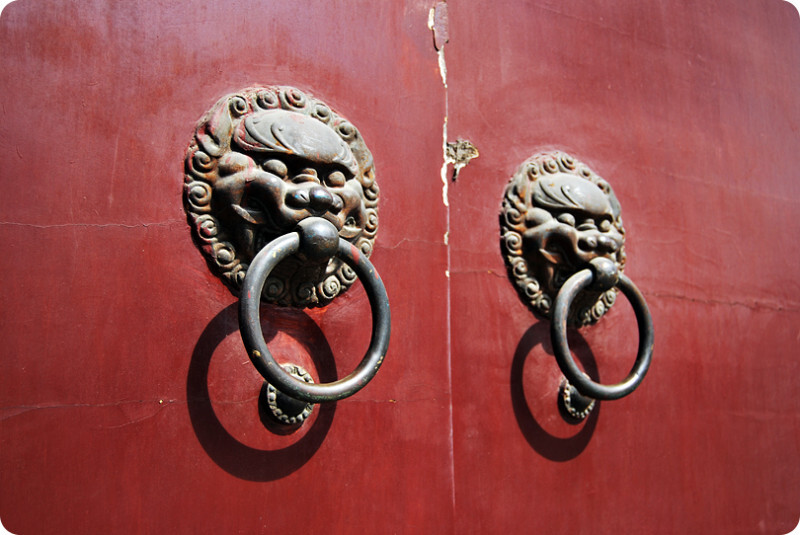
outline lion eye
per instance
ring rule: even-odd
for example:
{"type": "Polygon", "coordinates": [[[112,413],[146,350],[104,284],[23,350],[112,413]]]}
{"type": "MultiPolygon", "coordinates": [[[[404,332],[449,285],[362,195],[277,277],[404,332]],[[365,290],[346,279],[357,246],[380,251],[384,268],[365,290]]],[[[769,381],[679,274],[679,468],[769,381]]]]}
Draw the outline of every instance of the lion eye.
{"type": "Polygon", "coordinates": [[[276,175],[279,177],[284,178],[288,175],[288,169],[286,165],[281,161],[276,159],[268,160],[262,164],[262,168],[266,171],[276,175]]]}
{"type": "Polygon", "coordinates": [[[326,180],[326,184],[332,187],[344,187],[346,180],[344,174],[340,171],[334,171],[327,176],[326,180]]]}
{"type": "Polygon", "coordinates": [[[557,218],[558,221],[564,224],[572,226],[575,226],[575,220],[574,216],[568,213],[561,213],[557,218]]]}
{"type": "Polygon", "coordinates": [[[603,232],[607,232],[610,230],[612,225],[610,220],[606,219],[605,219],[600,222],[599,229],[603,232]]]}

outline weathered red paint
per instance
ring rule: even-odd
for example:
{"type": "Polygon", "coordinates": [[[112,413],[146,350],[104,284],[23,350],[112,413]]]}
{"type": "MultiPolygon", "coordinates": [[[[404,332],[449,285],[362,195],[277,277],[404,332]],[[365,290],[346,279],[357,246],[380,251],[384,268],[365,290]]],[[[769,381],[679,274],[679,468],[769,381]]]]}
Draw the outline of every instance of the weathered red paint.
{"type": "MultiPolygon", "coordinates": [[[[9,5],[0,21],[2,123],[0,137],[7,162],[3,167],[0,234],[6,252],[0,258],[4,282],[0,400],[0,519],[12,533],[174,533],[345,532],[425,526],[443,533],[452,525],[449,435],[441,430],[450,418],[446,360],[430,356],[446,354],[444,222],[438,181],[409,182],[409,177],[437,176],[441,162],[441,133],[425,125],[438,124],[445,111],[424,4],[300,5],[274,2],[86,3],[23,0],[9,5]],[[256,401],[262,383],[238,339],[235,297],[210,271],[191,238],[181,200],[185,152],[198,118],[222,95],[261,83],[291,85],[320,96],[355,123],[374,155],[382,199],[380,233],[372,258],[390,293],[394,321],[391,348],[377,377],[353,398],[315,411],[314,421],[293,435],[276,435],[261,424],[256,401]],[[406,220],[412,210],[424,215],[406,220]]],[[[296,361],[325,383],[354,370],[370,340],[370,308],[360,283],[324,310],[300,312],[271,309],[264,327],[276,358],[296,361]]]]}
{"type": "MultiPolygon", "coordinates": [[[[448,137],[468,139],[481,151],[450,186],[452,337],[457,533],[787,533],[796,526],[800,510],[800,400],[796,395],[800,348],[799,191],[796,178],[800,116],[800,26],[797,12],[786,2],[516,2],[511,0],[450,5],[450,42],[445,48],[448,72],[448,137]],[[641,387],[626,399],[601,403],[600,412],[578,427],[563,423],[555,407],[560,375],[551,352],[547,324],[535,321],[506,279],[496,221],[503,188],[519,164],[539,149],[553,147],[573,154],[610,182],[620,201],[626,229],[627,274],[644,294],[655,322],[655,350],[652,365],[641,387]]],[[[624,379],[636,356],[636,323],[630,305],[621,297],[607,317],[569,341],[576,356],[606,384],[624,379]]]]}
{"type": "MultiPolygon", "coordinates": [[[[800,506],[800,401],[795,393],[800,316],[797,128],[800,123],[800,25],[792,7],[776,0],[716,2],[451,2],[448,7],[447,88],[443,86],[427,18],[434,1],[393,3],[142,2],[18,0],[0,18],[0,150],[4,152],[0,266],[4,283],[0,367],[0,520],[12,533],[354,533],[784,533],[795,527],[800,506]],[[181,203],[183,158],[198,117],[222,95],[255,84],[290,84],[322,97],[356,125],[374,154],[381,193],[380,229],[371,259],[385,283],[392,307],[392,343],[377,377],[353,398],[315,409],[307,426],[283,435],[263,424],[255,401],[262,383],[238,339],[235,296],[210,272],[192,241],[181,203]],[[500,251],[497,218],[503,188],[517,166],[539,148],[567,149],[612,183],[621,202],[627,232],[627,273],[646,296],[657,328],[654,362],[641,388],[625,399],[601,404],[583,425],[563,422],[554,401],[560,375],[549,351],[548,324],[536,320],[519,300],[506,275],[500,251]],[[481,151],[448,186],[448,208],[442,201],[442,129],[446,114],[449,139],[467,138],[481,151]]],[[[326,383],[355,368],[369,342],[369,304],[358,284],[323,310],[267,309],[263,329],[277,358],[295,361],[326,383]]],[[[573,334],[569,344],[587,371],[606,383],[625,376],[636,353],[635,319],[624,299],[597,325],[573,334]]]]}

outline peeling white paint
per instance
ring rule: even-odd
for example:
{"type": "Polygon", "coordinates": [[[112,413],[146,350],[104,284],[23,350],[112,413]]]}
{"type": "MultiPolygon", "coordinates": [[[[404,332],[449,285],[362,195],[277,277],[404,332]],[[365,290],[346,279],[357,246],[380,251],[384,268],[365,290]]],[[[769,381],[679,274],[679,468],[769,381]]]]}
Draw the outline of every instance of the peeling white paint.
{"type": "MultiPolygon", "coordinates": [[[[449,207],[448,190],[448,177],[447,168],[449,161],[447,151],[447,131],[448,115],[447,72],[445,57],[444,52],[444,46],[437,51],[438,59],[438,64],[443,86],[445,90],[445,114],[442,129],[442,140],[443,162],[440,173],[443,186],[442,189],[442,199],[445,207],[449,207]]],[[[435,8],[430,8],[428,16],[428,26],[429,30],[434,31],[435,8]]],[[[447,243],[447,236],[445,236],[445,243],[447,243]]]]}
{"type": "Polygon", "coordinates": [[[440,175],[443,186],[442,187],[442,197],[444,206],[449,208],[448,188],[449,184],[448,175],[448,164],[451,163],[447,155],[447,117],[445,115],[443,125],[443,143],[442,147],[443,151],[443,163],[440,171],[440,175]]]}
{"type": "Polygon", "coordinates": [[[438,51],[438,61],[440,73],[444,87],[447,88],[447,70],[444,53],[444,47],[438,51]]]}

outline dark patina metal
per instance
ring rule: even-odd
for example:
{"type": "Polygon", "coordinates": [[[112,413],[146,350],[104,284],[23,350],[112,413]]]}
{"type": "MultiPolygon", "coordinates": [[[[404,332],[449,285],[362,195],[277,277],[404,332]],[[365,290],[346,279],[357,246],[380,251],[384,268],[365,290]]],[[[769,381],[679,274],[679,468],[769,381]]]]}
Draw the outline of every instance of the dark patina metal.
{"type": "Polygon", "coordinates": [[[609,184],[582,163],[564,152],[553,151],[539,153],[522,164],[506,187],[500,218],[502,246],[509,274],[523,301],[539,316],[551,319],[551,338],[557,363],[567,379],[560,387],[561,402],[569,416],[576,419],[584,419],[595,405],[594,399],[617,399],[631,393],[641,382],[650,364],[654,338],[652,320],[642,294],[622,272],[626,258],[624,248],[625,234],[618,201],[609,184]],[[637,318],[640,339],[637,359],[629,376],[620,384],[604,385],[596,383],[583,373],[571,357],[566,335],[567,325],[582,326],[598,321],[614,303],[618,291],[622,291],[631,302],[637,318]]]}
{"type": "MultiPolygon", "coordinates": [[[[299,426],[311,415],[314,405],[291,397],[282,392],[266,381],[266,388],[264,394],[265,397],[264,402],[269,410],[272,417],[279,423],[289,426],[299,426]]],[[[282,367],[288,374],[297,380],[307,383],[314,383],[311,375],[303,368],[299,366],[291,364],[284,364],[282,367]]]]}
{"type": "Polygon", "coordinates": [[[300,224],[298,230],[279,237],[260,250],[252,262],[243,283],[239,305],[239,322],[243,341],[253,364],[265,379],[277,389],[290,397],[310,403],[336,401],[355,394],[369,382],[377,372],[387,351],[390,337],[390,311],[388,299],[384,286],[374,267],[356,246],[337,236],[335,227],[327,219],[311,218],[300,224]],[[268,349],[262,333],[260,318],[260,296],[271,272],[282,260],[296,254],[310,258],[329,258],[333,254],[352,268],[363,284],[370,303],[372,315],[372,334],[369,347],[363,359],[354,371],[345,378],[331,383],[315,384],[295,379],[278,364],[268,349]]]}
{"type": "MultiPolygon", "coordinates": [[[[320,100],[292,87],[254,87],[223,97],[207,113],[199,123],[187,152],[185,167],[184,204],[197,241],[214,271],[235,290],[239,289],[252,259],[266,244],[294,229],[298,222],[309,217],[321,217],[332,223],[340,237],[353,244],[367,257],[371,254],[378,225],[378,188],[375,180],[372,156],[355,127],[320,100]]],[[[262,298],[266,302],[299,307],[324,306],[355,281],[355,273],[336,257],[324,262],[300,258],[288,258],[272,271],[262,298]]]]}
{"type": "Polygon", "coordinates": [[[570,277],[560,290],[553,307],[553,316],[551,324],[551,338],[555,357],[561,370],[569,381],[581,394],[595,399],[606,400],[618,399],[631,393],[640,385],[651,363],[654,340],[654,330],[651,316],[643,296],[629,278],[624,275],[619,274],[617,286],[628,299],[632,306],[637,320],[639,335],[639,342],[636,360],[627,378],[618,384],[604,385],[594,382],[580,370],[571,355],[567,340],[567,319],[570,307],[577,294],[592,285],[596,279],[614,277],[606,271],[608,264],[595,260],[590,263],[590,267],[582,270],[570,277]]]}
{"type": "MultiPolygon", "coordinates": [[[[600,257],[610,259],[621,273],[625,263],[624,240],[625,232],[620,214],[620,206],[609,184],[578,160],[560,151],[539,153],[522,164],[506,187],[500,217],[501,243],[509,275],[521,298],[538,317],[550,318],[552,301],[568,277],[585,266],[590,260],[600,257]]],[[[617,290],[593,288],[578,297],[568,323],[580,326],[596,322],[613,305],[617,290]]]]}
{"type": "Polygon", "coordinates": [[[311,403],[337,400],[355,393],[375,375],[387,350],[390,331],[389,303],[383,285],[369,260],[378,226],[378,187],[375,182],[373,158],[355,127],[321,101],[293,87],[252,87],[221,98],[199,122],[186,156],[185,169],[184,204],[197,241],[212,267],[226,283],[240,292],[240,330],[250,358],[268,383],[267,403],[273,416],[289,426],[300,424],[311,411],[311,403]],[[278,365],[268,350],[261,331],[259,308],[262,301],[285,306],[308,307],[324,306],[355,282],[360,275],[373,311],[373,336],[368,352],[355,372],[338,382],[316,385],[305,371],[292,364],[278,365]]]}
{"type": "Polygon", "coordinates": [[[596,404],[596,400],[582,395],[568,380],[564,378],[561,383],[559,389],[560,396],[559,401],[560,406],[569,418],[578,421],[585,419],[593,409],[596,404]]]}

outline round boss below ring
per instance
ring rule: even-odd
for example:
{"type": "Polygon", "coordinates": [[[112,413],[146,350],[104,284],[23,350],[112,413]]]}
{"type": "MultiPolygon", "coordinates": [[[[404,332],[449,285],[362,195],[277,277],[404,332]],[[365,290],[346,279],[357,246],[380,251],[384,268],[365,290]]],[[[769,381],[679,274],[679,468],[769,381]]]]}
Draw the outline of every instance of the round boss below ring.
{"type": "Polygon", "coordinates": [[[576,420],[584,420],[592,411],[596,404],[596,400],[582,395],[574,386],[570,384],[568,380],[563,378],[559,388],[564,409],[570,417],[576,420]]]}
{"type": "MultiPolygon", "coordinates": [[[[267,385],[266,394],[266,402],[272,416],[279,422],[286,425],[300,425],[311,415],[314,405],[288,396],[274,387],[273,385],[265,381],[267,385]]],[[[307,371],[299,366],[291,364],[284,364],[280,366],[291,376],[306,383],[314,383],[313,379],[307,371]]]]}

